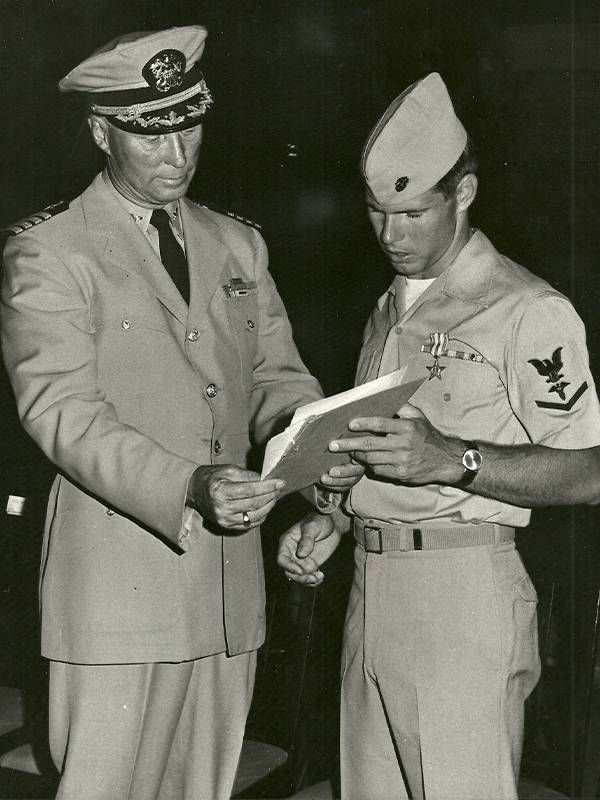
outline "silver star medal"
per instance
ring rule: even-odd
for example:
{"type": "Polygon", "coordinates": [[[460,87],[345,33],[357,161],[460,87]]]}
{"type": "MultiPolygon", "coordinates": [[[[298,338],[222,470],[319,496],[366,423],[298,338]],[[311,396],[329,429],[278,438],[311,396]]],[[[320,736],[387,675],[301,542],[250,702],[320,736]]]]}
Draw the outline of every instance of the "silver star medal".
{"type": "Polygon", "coordinates": [[[447,353],[448,347],[449,337],[447,333],[433,332],[429,334],[430,342],[430,347],[429,351],[434,358],[434,362],[430,365],[426,365],[429,375],[428,380],[432,380],[433,378],[442,379],[442,373],[447,367],[439,365],[439,357],[447,353]]]}

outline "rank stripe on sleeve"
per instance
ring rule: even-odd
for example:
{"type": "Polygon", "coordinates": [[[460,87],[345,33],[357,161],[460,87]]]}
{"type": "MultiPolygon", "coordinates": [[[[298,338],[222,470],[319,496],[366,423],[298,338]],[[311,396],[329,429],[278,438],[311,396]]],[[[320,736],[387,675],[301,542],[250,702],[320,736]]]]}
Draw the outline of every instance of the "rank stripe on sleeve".
{"type": "Polygon", "coordinates": [[[588,388],[587,380],[584,382],[568,401],[565,403],[555,403],[543,401],[535,401],[537,406],[541,408],[561,410],[562,411],[570,411],[575,404],[588,388]]]}

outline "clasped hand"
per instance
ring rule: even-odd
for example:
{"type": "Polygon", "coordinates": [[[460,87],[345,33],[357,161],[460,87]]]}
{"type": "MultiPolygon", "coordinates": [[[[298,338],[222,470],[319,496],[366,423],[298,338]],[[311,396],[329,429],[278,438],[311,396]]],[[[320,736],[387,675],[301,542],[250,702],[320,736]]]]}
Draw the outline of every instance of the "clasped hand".
{"type": "Polygon", "coordinates": [[[332,516],[313,512],[295,524],[284,533],[280,539],[277,561],[288,579],[305,585],[316,586],[322,583],[324,579],[324,573],[319,569],[335,550],[340,540],[341,533],[336,527],[332,516]]]}

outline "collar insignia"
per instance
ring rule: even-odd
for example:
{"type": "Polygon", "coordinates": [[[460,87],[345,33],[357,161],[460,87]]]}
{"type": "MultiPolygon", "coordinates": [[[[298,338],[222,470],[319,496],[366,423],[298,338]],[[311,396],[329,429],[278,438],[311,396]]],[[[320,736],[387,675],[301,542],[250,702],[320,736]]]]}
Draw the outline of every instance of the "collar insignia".
{"type": "Polygon", "coordinates": [[[407,186],[409,182],[409,178],[406,176],[402,176],[397,179],[395,183],[395,190],[399,193],[403,191],[407,186]]]}

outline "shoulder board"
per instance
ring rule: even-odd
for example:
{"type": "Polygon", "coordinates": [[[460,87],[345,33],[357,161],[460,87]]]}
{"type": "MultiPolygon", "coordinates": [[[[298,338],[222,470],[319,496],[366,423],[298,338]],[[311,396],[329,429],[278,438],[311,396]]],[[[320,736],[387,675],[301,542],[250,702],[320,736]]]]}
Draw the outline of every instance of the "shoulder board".
{"type": "Polygon", "coordinates": [[[261,226],[260,224],[242,216],[230,211],[222,209],[214,205],[203,202],[199,205],[208,209],[229,217],[249,226],[253,227],[258,230],[261,230],[261,226]]]}
{"type": "Polygon", "coordinates": [[[69,206],[69,201],[61,201],[48,206],[41,211],[32,214],[18,221],[0,229],[0,237],[4,237],[15,236],[23,232],[28,229],[37,225],[66,210],[69,206]]]}

